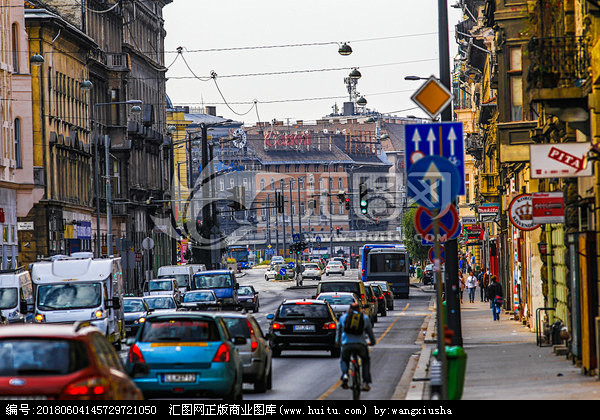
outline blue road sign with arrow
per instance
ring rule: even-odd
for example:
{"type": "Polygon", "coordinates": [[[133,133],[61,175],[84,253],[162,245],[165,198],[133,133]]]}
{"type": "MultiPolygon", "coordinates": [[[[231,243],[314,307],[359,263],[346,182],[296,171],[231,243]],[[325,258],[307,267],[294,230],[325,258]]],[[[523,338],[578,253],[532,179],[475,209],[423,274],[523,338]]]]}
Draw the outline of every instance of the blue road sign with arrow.
{"type": "Polygon", "coordinates": [[[464,195],[465,191],[464,178],[465,180],[464,156],[463,123],[449,122],[445,123],[417,124],[409,124],[405,125],[406,168],[408,172],[412,166],[422,158],[426,156],[441,156],[446,158],[455,166],[458,171],[460,180],[460,186],[459,195],[464,195]]]}
{"type": "Polygon", "coordinates": [[[425,156],[420,159],[410,167],[407,173],[407,181],[408,195],[418,206],[440,210],[446,209],[453,201],[459,193],[462,182],[457,168],[444,157],[436,156],[425,156]]]}

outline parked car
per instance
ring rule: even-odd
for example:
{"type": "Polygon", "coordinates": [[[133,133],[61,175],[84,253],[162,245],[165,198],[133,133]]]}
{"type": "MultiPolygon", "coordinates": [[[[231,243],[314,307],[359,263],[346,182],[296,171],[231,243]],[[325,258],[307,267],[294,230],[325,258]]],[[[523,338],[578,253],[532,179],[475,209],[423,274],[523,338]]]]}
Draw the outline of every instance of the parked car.
{"type": "Polygon", "coordinates": [[[433,264],[427,264],[424,269],[423,274],[422,283],[425,285],[432,284],[434,275],[433,268],[433,264]]]}
{"type": "Polygon", "coordinates": [[[151,311],[148,305],[142,297],[125,297],[123,300],[124,315],[126,336],[136,335],[139,328],[151,311]]]}
{"type": "Polygon", "coordinates": [[[345,271],[345,270],[342,263],[338,261],[329,261],[325,269],[326,275],[328,276],[335,273],[339,274],[344,275],[345,271]]]}
{"type": "Polygon", "coordinates": [[[231,335],[237,337],[246,337],[246,343],[237,346],[243,365],[243,382],[253,384],[255,391],[263,393],[272,388],[272,352],[268,341],[265,337],[257,321],[252,315],[236,313],[224,313],[223,318],[228,329],[231,335]]]}
{"type": "Polygon", "coordinates": [[[387,303],[384,292],[383,291],[380,285],[376,283],[368,283],[368,284],[372,289],[377,300],[378,306],[378,314],[382,316],[386,316],[387,314],[387,303]]]}
{"type": "Polygon", "coordinates": [[[243,368],[237,345],[243,345],[247,340],[243,337],[232,337],[220,312],[171,312],[150,315],[142,327],[136,338],[130,338],[127,342],[130,346],[127,361],[127,369],[146,398],[157,396],[198,397],[208,396],[232,400],[241,400],[243,396],[242,380],[243,376],[243,368]]]}
{"type": "Polygon", "coordinates": [[[206,310],[215,309],[220,307],[218,299],[214,291],[206,289],[207,290],[196,290],[187,292],[184,296],[181,306],[182,309],[191,310],[206,310]]]}
{"type": "Polygon", "coordinates": [[[322,272],[318,264],[316,263],[306,263],[302,266],[304,266],[304,270],[301,275],[302,276],[302,280],[306,279],[321,280],[322,272]]]}
{"type": "Polygon", "coordinates": [[[86,321],[73,324],[24,324],[3,326],[0,330],[0,394],[5,399],[93,400],[141,400],[144,396],[128,375],[115,349],[100,330],[86,321]]]}
{"type": "Polygon", "coordinates": [[[179,306],[175,300],[172,295],[157,295],[153,296],[148,296],[144,297],[144,300],[147,304],[150,309],[155,313],[173,311],[177,310],[179,306]]]}
{"type": "Polygon", "coordinates": [[[379,282],[380,281],[376,281],[374,282],[370,282],[368,283],[373,283],[379,285],[381,288],[384,294],[386,300],[386,304],[387,310],[394,310],[394,299],[395,299],[393,291],[391,287],[385,281],[379,282]]]}
{"type": "Polygon", "coordinates": [[[335,338],[337,326],[337,318],[330,305],[325,300],[309,299],[299,299],[297,300],[286,300],[280,305],[275,314],[268,314],[267,319],[271,320],[269,332],[269,339],[274,358],[280,356],[283,350],[329,350],[332,357],[339,357],[340,349],[335,342],[335,338]]]}
{"type": "Polygon", "coordinates": [[[255,313],[259,311],[260,304],[258,296],[259,292],[255,290],[253,286],[249,285],[239,286],[238,293],[238,297],[240,305],[242,309],[251,310],[255,313]]]}
{"type": "Polygon", "coordinates": [[[359,303],[359,301],[355,294],[350,292],[325,292],[318,295],[316,299],[327,301],[330,305],[338,320],[342,314],[346,313],[352,303],[359,303]]]}

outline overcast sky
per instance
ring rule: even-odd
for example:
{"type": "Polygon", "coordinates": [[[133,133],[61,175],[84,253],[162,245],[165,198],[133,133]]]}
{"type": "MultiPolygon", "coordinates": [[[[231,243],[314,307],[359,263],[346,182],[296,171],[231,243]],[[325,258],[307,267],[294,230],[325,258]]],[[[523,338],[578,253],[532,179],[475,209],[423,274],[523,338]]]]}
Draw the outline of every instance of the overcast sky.
{"type": "MultiPolygon", "coordinates": [[[[280,120],[294,122],[298,120],[313,121],[331,113],[336,103],[341,111],[349,96],[344,79],[355,66],[363,74],[356,89],[367,101],[367,108],[385,114],[427,116],[409,99],[422,82],[403,80],[406,75],[439,76],[437,0],[374,0],[369,2],[353,0],[304,0],[300,1],[278,0],[221,0],[217,1],[175,0],[163,9],[167,36],[165,42],[167,73],[167,93],[175,105],[217,106],[217,115],[254,125],[258,121],[280,120]],[[338,46],[346,41],[354,51],[348,56],[338,55],[338,46]],[[175,53],[182,46],[182,55],[175,53]],[[211,78],[213,70],[218,77],[211,78]]],[[[449,7],[449,21],[451,60],[456,52],[454,26],[460,19],[460,10],[449,7]]]]}

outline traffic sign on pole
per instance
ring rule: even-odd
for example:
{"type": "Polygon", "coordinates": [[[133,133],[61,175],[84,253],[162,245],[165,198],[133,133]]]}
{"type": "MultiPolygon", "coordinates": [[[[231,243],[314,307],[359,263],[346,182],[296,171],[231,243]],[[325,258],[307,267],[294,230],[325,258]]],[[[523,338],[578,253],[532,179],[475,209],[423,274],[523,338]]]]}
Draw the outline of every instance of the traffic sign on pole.
{"type": "Polygon", "coordinates": [[[415,214],[415,227],[418,233],[431,242],[435,242],[436,239],[442,242],[444,242],[453,236],[457,232],[459,225],[459,216],[455,206],[450,205],[449,209],[442,216],[436,211],[432,211],[424,207],[419,207],[415,214]],[[439,226],[439,233],[436,235],[434,223],[437,219],[439,226]]]}
{"type": "Polygon", "coordinates": [[[409,197],[413,199],[417,205],[433,209],[443,210],[449,206],[459,193],[461,185],[460,175],[455,165],[451,163],[444,157],[431,155],[423,157],[410,167],[407,172],[407,184],[409,197]]]}
{"type": "Polygon", "coordinates": [[[405,125],[405,143],[406,151],[405,155],[407,172],[418,161],[423,157],[435,155],[447,158],[457,169],[459,174],[460,186],[459,195],[465,195],[464,182],[464,156],[463,123],[449,122],[447,123],[417,124],[409,124],[405,125]]]}
{"type": "Polygon", "coordinates": [[[413,95],[411,98],[417,105],[433,119],[436,119],[441,112],[452,102],[453,96],[451,92],[435,77],[431,76],[413,95]]]}

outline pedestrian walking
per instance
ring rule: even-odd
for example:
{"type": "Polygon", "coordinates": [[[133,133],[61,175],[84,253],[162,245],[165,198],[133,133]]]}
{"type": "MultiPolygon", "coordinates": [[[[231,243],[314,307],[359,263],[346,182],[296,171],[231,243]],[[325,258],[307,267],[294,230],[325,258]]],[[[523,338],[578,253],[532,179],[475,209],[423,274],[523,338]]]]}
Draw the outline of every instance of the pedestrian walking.
{"type": "Polygon", "coordinates": [[[486,302],[488,301],[487,296],[487,287],[489,284],[489,270],[482,270],[480,274],[479,273],[478,281],[480,289],[480,296],[481,302],[486,302]]]}
{"type": "Polygon", "coordinates": [[[461,270],[458,270],[458,279],[460,287],[460,302],[462,305],[463,301],[463,294],[465,287],[465,280],[464,278],[461,270]]]}
{"type": "Polygon", "coordinates": [[[466,286],[468,290],[468,294],[470,303],[474,303],[476,287],[477,287],[477,279],[473,271],[470,271],[469,275],[466,280],[466,286]]]}
{"type": "Polygon", "coordinates": [[[493,318],[494,321],[499,320],[499,316],[503,302],[503,292],[502,287],[498,281],[496,276],[491,277],[491,282],[488,288],[488,293],[487,293],[491,308],[492,308],[493,318]]]}

